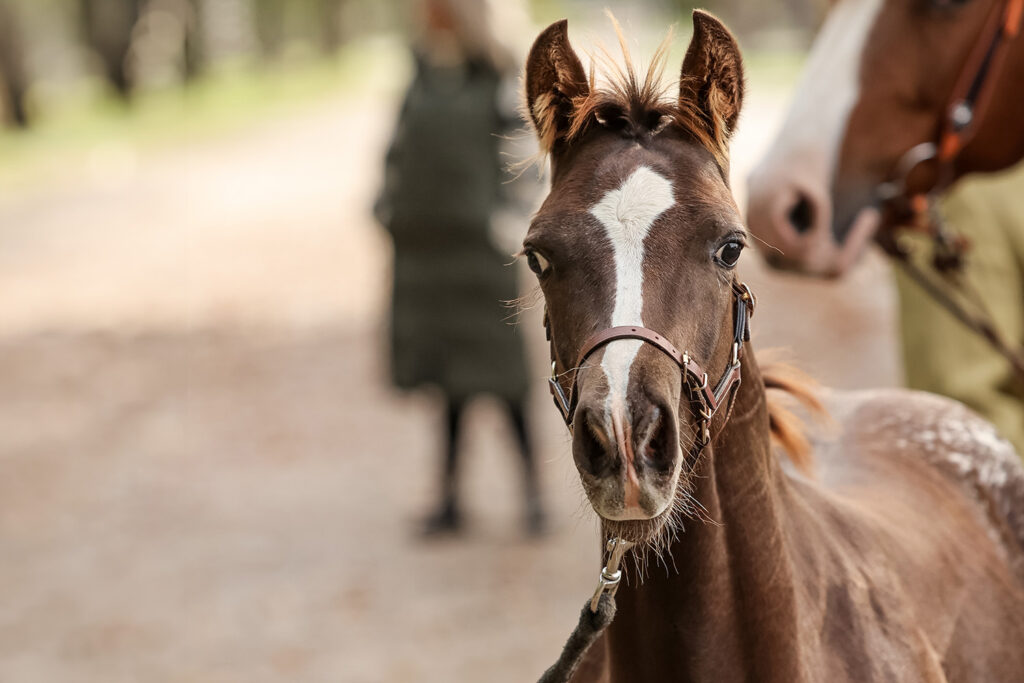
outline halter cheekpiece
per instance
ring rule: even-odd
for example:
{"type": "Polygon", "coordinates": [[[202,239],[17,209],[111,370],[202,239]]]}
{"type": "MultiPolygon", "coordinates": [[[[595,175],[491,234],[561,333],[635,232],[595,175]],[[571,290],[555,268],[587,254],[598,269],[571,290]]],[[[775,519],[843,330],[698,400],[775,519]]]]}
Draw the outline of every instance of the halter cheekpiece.
{"type": "Polygon", "coordinates": [[[691,403],[697,404],[698,433],[693,447],[697,453],[710,442],[710,423],[721,405],[733,397],[741,379],[741,362],[743,343],[750,340],[749,322],[757,300],[748,285],[733,281],[732,286],[734,297],[734,318],[733,341],[729,364],[713,389],[709,382],[709,374],[685,351],[681,352],[661,334],[641,326],[619,326],[604,329],[594,334],[584,342],[577,357],[568,391],[563,388],[557,373],[552,331],[546,310],[544,318],[547,340],[551,343],[552,374],[549,380],[549,389],[567,427],[571,433],[578,399],[577,384],[579,372],[587,358],[600,348],[612,341],[624,339],[635,339],[652,345],[673,360],[679,366],[691,403]]]}

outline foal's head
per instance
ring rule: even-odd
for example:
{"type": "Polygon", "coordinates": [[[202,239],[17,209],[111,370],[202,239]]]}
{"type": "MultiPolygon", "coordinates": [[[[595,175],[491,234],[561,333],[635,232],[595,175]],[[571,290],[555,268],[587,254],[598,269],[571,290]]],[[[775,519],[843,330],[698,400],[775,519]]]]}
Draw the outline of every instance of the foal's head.
{"type": "Polygon", "coordinates": [[[682,66],[678,91],[666,97],[659,81],[662,50],[641,82],[629,65],[605,88],[598,88],[569,44],[565,20],[551,25],[536,39],[526,66],[526,105],[543,150],[551,156],[551,190],[524,239],[524,253],[544,292],[552,336],[556,370],[567,389],[576,371],[578,405],[573,417],[573,456],[594,510],[628,536],[644,536],[660,528],[692,482],[691,449],[696,425],[677,365],[653,345],[621,338],[602,346],[577,369],[574,364],[584,342],[597,331],[616,326],[641,325],[657,331],[715,374],[730,364],[734,268],[747,237],[728,184],[727,145],[739,114],[743,88],[741,58],[734,38],[718,20],[700,11],[694,13],[694,34],[682,66]]]}

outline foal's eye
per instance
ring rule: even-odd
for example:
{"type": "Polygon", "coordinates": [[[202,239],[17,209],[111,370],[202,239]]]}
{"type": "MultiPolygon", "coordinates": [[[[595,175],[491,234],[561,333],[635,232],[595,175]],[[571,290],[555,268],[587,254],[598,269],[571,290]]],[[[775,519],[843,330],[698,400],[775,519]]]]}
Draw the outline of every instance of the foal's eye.
{"type": "Polygon", "coordinates": [[[722,245],[715,254],[715,260],[720,265],[727,268],[733,268],[736,264],[740,256],[743,246],[739,241],[729,241],[722,245]]]}
{"type": "Polygon", "coordinates": [[[548,261],[545,257],[534,250],[528,248],[525,252],[526,259],[530,270],[539,276],[544,274],[548,269],[550,265],[548,261]]]}

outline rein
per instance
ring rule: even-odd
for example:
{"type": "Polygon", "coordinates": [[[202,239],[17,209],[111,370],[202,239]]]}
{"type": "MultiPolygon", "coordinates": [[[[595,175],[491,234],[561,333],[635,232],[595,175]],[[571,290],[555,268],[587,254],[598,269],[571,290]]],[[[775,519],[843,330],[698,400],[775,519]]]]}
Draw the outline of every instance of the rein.
{"type": "Polygon", "coordinates": [[[1024,347],[1007,342],[983,302],[973,292],[963,276],[963,268],[970,245],[964,238],[950,234],[936,209],[935,198],[953,182],[955,164],[961,153],[975,136],[991,101],[996,80],[1013,40],[1020,34],[1024,15],[1024,0],[1008,0],[995,6],[959,75],[941,121],[936,141],[923,142],[908,150],[897,163],[893,179],[875,187],[875,202],[885,213],[891,225],[928,235],[936,249],[931,264],[936,275],[930,274],[913,262],[910,247],[892,231],[877,233],[876,242],[938,303],[969,329],[983,338],[1010,363],[1016,373],[1024,380],[1024,347]],[[937,167],[934,181],[929,190],[912,192],[908,181],[911,174],[920,166],[931,162],[937,167]]]}
{"type": "MultiPolygon", "coordinates": [[[[554,401],[571,435],[578,398],[577,386],[579,372],[587,358],[600,348],[612,341],[622,339],[635,339],[652,345],[673,360],[679,368],[691,402],[697,404],[698,430],[690,455],[693,459],[711,442],[710,423],[723,403],[728,403],[727,420],[741,380],[741,363],[743,343],[750,340],[749,322],[756,304],[756,298],[748,285],[733,281],[732,286],[734,297],[733,339],[730,363],[714,387],[710,388],[708,373],[685,351],[681,352],[662,335],[642,326],[621,326],[608,328],[595,333],[584,342],[580,350],[567,391],[563,388],[558,375],[554,341],[549,316],[545,309],[544,321],[546,336],[551,348],[552,368],[549,386],[554,401]]],[[[620,564],[625,553],[633,544],[615,536],[606,545],[607,561],[601,571],[596,589],[581,612],[579,621],[566,643],[558,660],[541,677],[538,683],[568,683],[590,647],[611,622],[616,610],[614,598],[623,574],[620,564]]]]}

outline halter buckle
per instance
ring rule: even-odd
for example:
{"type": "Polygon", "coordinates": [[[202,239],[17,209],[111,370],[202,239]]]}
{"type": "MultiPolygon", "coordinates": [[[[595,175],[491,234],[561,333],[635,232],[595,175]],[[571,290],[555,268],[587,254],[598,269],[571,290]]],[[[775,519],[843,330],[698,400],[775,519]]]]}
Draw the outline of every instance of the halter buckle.
{"type": "Polygon", "coordinates": [[[739,299],[747,305],[749,315],[752,316],[756,306],[757,300],[756,296],[748,284],[744,283],[739,283],[740,295],[739,299]]]}

